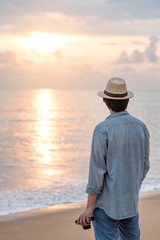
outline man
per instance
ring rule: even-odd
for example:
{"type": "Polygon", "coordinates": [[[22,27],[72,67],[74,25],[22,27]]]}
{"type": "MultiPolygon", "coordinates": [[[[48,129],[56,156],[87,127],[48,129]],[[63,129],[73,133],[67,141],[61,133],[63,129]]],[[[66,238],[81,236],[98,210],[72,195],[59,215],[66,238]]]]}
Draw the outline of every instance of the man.
{"type": "Polygon", "coordinates": [[[134,96],[133,92],[128,91],[125,81],[120,78],[113,78],[108,81],[105,91],[98,92],[98,96],[102,97],[109,109],[111,114],[107,119],[96,126],[93,134],[88,183],[86,190],[88,197],[87,205],[85,211],[81,214],[77,220],[78,224],[85,226],[90,222],[89,218],[92,214],[96,220],[93,221],[95,236],[95,240],[123,240],[139,240],[140,236],[138,206],[139,192],[141,184],[149,169],[149,133],[144,123],[138,119],[130,115],[126,110],[130,98],[134,96]]]}

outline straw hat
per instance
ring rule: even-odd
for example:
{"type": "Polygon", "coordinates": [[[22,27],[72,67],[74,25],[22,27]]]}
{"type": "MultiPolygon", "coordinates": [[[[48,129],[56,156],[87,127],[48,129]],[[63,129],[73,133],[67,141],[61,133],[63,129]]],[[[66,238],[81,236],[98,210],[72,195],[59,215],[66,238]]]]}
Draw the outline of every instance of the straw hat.
{"type": "Polygon", "coordinates": [[[100,91],[96,94],[99,94],[97,95],[103,98],[119,100],[128,99],[133,97],[135,95],[132,92],[127,90],[127,88],[125,80],[120,78],[114,77],[115,78],[111,78],[108,82],[105,90],[104,91],[100,91]]]}

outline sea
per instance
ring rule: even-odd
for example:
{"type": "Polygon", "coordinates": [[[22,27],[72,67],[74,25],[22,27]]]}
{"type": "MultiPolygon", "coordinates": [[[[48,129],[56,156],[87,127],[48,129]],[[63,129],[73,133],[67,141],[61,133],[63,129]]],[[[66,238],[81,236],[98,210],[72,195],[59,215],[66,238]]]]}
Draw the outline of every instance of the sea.
{"type": "MultiPolygon", "coordinates": [[[[4,90],[0,90],[0,214],[1,216],[43,207],[56,204],[80,202],[86,201],[87,195],[85,192],[88,176],[89,163],[92,135],[95,126],[109,116],[109,112],[102,99],[98,97],[95,90],[65,90],[43,89],[35,89],[33,90],[16,91],[4,90]]],[[[150,133],[150,157],[151,167],[149,172],[141,187],[141,191],[148,191],[160,188],[160,91],[137,91],[134,98],[129,101],[128,112],[145,122],[150,133]]]]}

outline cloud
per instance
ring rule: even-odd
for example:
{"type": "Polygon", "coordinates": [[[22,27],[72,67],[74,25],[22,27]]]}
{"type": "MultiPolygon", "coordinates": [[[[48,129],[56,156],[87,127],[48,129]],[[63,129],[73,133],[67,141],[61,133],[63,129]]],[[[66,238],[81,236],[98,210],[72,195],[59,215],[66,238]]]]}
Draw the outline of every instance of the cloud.
{"type": "Polygon", "coordinates": [[[131,44],[136,45],[145,45],[145,43],[141,41],[130,41],[131,44]]]}
{"type": "Polygon", "coordinates": [[[36,63],[25,60],[24,55],[21,62],[17,60],[16,56],[14,52],[9,53],[5,52],[0,54],[1,58],[1,62],[6,63],[5,67],[0,68],[0,89],[19,89],[42,88],[58,88],[81,89],[100,89],[106,86],[106,82],[110,77],[115,76],[119,76],[127,80],[130,89],[156,89],[160,89],[159,81],[160,77],[159,65],[158,63],[153,65],[146,66],[146,64],[141,64],[141,66],[126,64],[128,65],[114,64],[112,62],[112,68],[110,65],[105,63],[103,70],[95,64],[93,64],[89,61],[83,60],[79,61],[78,57],[70,60],[72,61],[56,60],[54,54],[54,52],[52,57],[55,61],[50,62],[36,63]],[[8,59],[10,59],[10,64],[7,64],[8,59]]]}
{"type": "Polygon", "coordinates": [[[16,54],[12,51],[8,51],[4,52],[0,52],[0,67],[3,67],[7,65],[8,67],[8,65],[12,65],[17,64],[17,59],[16,54]]]}
{"type": "Polygon", "coordinates": [[[28,1],[20,0],[0,0],[0,29],[6,28],[4,27],[12,25],[11,30],[23,33],[28,31],[40,31],[58,32],[71,34],[75,33],[86,34],[116,35],[154,35],[156,31],[158,35],[160,31],[157,27],[160,23],[160,2],[155,0],[128,1],[124,0],[121,1],[117,0],[90,0],[86,1],[72,0],[48,0],[44,1],[40,0],[26,0],[28,1]]]}
{"type": "Polygon", "coordinates": [[[7,24],[9,25],[0,25],[0,32],[9,32],[14,30],[14,26],[10,24],[11,25],[7,24]]]}
{"type": "Polygon", "coordinates": [[[26,0],[28,1],[22,0],[0,0],[0,4],[1,6],[0,10],[2,19],[4,19],[4,16],[7,15],[6,17],[13,15],[20,15],[31,14],[41,12],[56,12],[61,13],[65,15],[76,16],[102,16],[111,21],[115,21],[124,19],[129,18],[152,18],[159,17],[160,10],[160,2],[157,0],[152,0],[152,2],[149,0],[143,0],[139,1],[139,0],[132,1],[122,0],[123,1],[115,0],[87,0],[89,1],[81,0],[82,1],[76,0],[45,0],[47,1],[39,0],[26,0]]]}
{"type": "Polygon", "coordinates": [[[130,56],[124,51],[122,51],[118,59],[118,63],[137,63],[144,62],[146,58],[149,62],[158,62],[159,58],[157,52],[157,47],[159,40],[157,36],[153,36],[150,38],[150,42],[149,45],[144,51],[140,51],[136,49],[134,50],[130,56]]]}
{"type": "MultiPolygon", "coordinates": [[[[133,1],[123,0],[122,1],[116,0],[109,0],[110,4],[112,4],[112,8],[116,9],[115,10],[115,14],[117,14],[122,17],[119,18],[121,19],[128,18],[132,19],[136,18],[137,19],[156,18],[159,18],[160,8],[160,2],[157,0],[153,0],[152,2],[149,0],[137,0],[133,1]]],[[[114,15],[113,16],[114,18],[114,15]]]]}
{"type": "Polygon", "coordinates": [[[75,63],[60,64],[55,62],[56,63],[46,63],[34,65],[32,64],[27,64],[19,66],[7,66],[2,69],[0,67],[0,89],[15,89],[46,88],[50,88],[73,89],[94,89],[98,87],[98,83],[102,83],[106,79],[106,75],[88,65],[83,64],[75,63]]]}
{"type": "Polygon", "coordinates": [[[160,35],[160,28],[157,28],[157,25],[160,25],[160,18],[154,19],[125,19],[117,20],[111,21],[105,17],[98,15],[88,15],[83,17],[81,16],[66,15],[62,13],[52,12],[37,12],[32,14],[26,14],[22,16],[20,15],[13,15],[12,19],[8,18],[5,20],[7,21],[4,25],[0,25],[0,31],[3,32],[10,32],[18,34],[25,35],[30,34],[30,32],[45,32],[58,34],[69,35],[83,35],[106,36],[135,36],[133,35],[140,36],[145,36],[160,35]]]}
{"type": "Polygon", "coordinates": [[[132,53],[131,57],[131,61],[133,62],[137,62],[138,63],[143,61],[143,58],[144,54],[137,50],[134,50],[132,53]]]}
{"type": "Polygon", "coordinates": [[[120,63],[129,63],[130,61],[128,54],[123,50],[121,53],[117,62],[120,63]]]}
{"type": "Polygon", "coordinates": [[[54,57],[55,57],[57,61],[59,61],[63,59],[62,50],[58,50],[54,52],[54,57]]]}
{"type": "Polygon", "coordinates": [[[150,62],[157,62],[158,60],[157,49],[157,45],[159,40],[158,37],[154,36],[152,37],[151,37],[149,46],[147,47],[144,53],[144,54],[148,59],[150,62]]]}

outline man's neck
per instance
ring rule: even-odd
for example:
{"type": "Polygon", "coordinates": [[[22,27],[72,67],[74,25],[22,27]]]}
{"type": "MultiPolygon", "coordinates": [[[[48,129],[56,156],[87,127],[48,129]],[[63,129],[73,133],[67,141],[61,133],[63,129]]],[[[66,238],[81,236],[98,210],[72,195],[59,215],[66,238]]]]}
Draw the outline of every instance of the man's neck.
{"type": "Polygon", "coordinates": [[[110,114],[112,114],[117,113],[111,109],[110,110],[110,114]]]}

